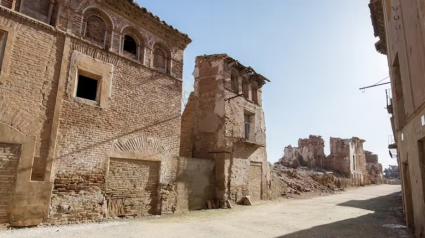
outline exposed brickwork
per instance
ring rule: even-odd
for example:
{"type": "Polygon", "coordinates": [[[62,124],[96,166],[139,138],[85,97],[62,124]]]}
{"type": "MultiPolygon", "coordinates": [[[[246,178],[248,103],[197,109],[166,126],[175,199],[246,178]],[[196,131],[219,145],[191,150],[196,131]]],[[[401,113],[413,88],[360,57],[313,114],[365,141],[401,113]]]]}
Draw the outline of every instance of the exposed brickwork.
{"type": "Polygon", "coordinates": [[[0,143],[0,195],[1,193],[0,200],[0,223],[7,222],[8,218],[7,216],[9,205],[9,201],[13,192],[16,180],[16,174],[18,163],[20,156],[20,150],[21,146],[17,144],[10,144],[0,143]]]}
{"type": "Polygon", "coordinates": [[[2,0],[1,2],[1,6],[3,6],[7,8],[11,8],[13,3],[13,0],[2,0]]]}
{"type": "Polygon", "coordinates": [[[257,91],[258,103],[253,103],[251,89],[263,84],[268,80],[258,74],[247,74],[250,70],[225,54],[220,55],[197,56],[195,70],[195,91],[191,94],[188,105],[183,115],[182,127],[181,154],[186,156],[191,155],[196,158],[216,160],[216,197],[225,200],[229,199],[239,203],[244,196],[253,195],[259,199],[268,199],[268,186],[269,176],[266,149],[266,132],[264,114],[261,105],[262,90],[260,86],[257,91]],[[249,95],[245,97],[238,97],[232,89],[231,74],[236,71],[238,76],[237,80],[242,82],[244,80],[255,86],[249,89],[249,95]],[[244,118],[245,114],[249,115],[251,124],[249,138],[245,138],[245,129],[244,118]],[[261,174],[255,169],[250,173],[250,162],[258,163],[261,174]],[[252,174],[252,181],[249,180],[252,174]],[[252,182],[252,189],[249,187],[252,182]]]}
{"type": "Polygon", "coordinates": [[[108,201],[108,211],[110,216],[129,216],[152,215],[157,214],[158,190],[160,162],[154,162],[131,160],[127,160],[111,158],[107,180],[106,196],[108,201]]]}
{"type": "Polygon", "coordinates": [[[61,54],[64,42],[64,37],[46,29],[37,24],[32,24],[26,23],[23,19],[17,18],[5,14],[0,17],[0,24],[8,26],[20,26],[20,30],[18,31],[13,43],[13,48],[10,59],[9,74],[3,85],[0,85],[0,106],[2,113],[1,119],[3,122],[12,121],[14,126],[23,125],[20,129],[29,128],[22,133],[37,136],[37,142],[34,160],[34,164],[32,180],[43,180],[46,160],[50,141],[51,121],[52,120],[60,68],[61,54]],[[15,117],[20,119],[13,120],[15,117]]]}
{"type": "MultiPolygon", "coordinates": [[[[76,0],[63,2],[61,9],[54,3],[50,22],[53,26],[58,16],[58,29],[0,8],[0,25],[15,32],[12,43],[8,76],[0,80],[0,122],[10,126],[27,136],[34,136],[35,142],[33,167],[28,170],[43,192],[34,189],[34,201],[24,201],[39,206],[32,209],[35,219],[20,217],[15,223],[21,226],[27,224],[36,225],[41,222],[60,223],[101,220],[113,215],[133,215],[134,211],[141,215],[175,212],[177,199],[176,188],[178,159],[180,143],[180,130],[183,52],[190,39],[180,33],[158,25],[156,19],[143,19],[144,25],[136,25],[137,19],[125,19],[123,13],[136,6],[114,1],[107,2],[103,1],[76,0]],[[75,51],[111,67],[111,87],[102,94],[107,106],[103,107],[74,97],[70,73],[74,63],[72,56],[75,51]],[[129,25],[142,36],[141,59],[152,59],[152,49],[159,42],[170,50],[171,69],[169,75],[156,71],[150,61],[136,62],[120,54],[121,29],[129,25]],[[141,160],[155,161],[157,166],[155,179],[149,171],[149,181],[157,181],[144,188],[143,182],[137,184],[142,192],[146,187],[154,197],[150,202],[143,201],[143,193],[130,194],[137,197],[130,201],[123,201],[123,213],[117,213],[119,201],[108,205],[109,195],[131,190],[129,186],[135,185],[126,171],[120,176],[117,164],[108,162],[117,155],[122,160],[136,161],[133,165],[123,163],[144,178],[145,167],[133,167],[141,160]],[[103,43],[105,30],[97,24],[88,26],[88,35],[100,44],[95,44],[75,36],[81,36],[84,16],[96,12],[106,21],[106,50],[98,46],[103,43]],[[50,197],[50,211],[42,210],[50,197]],[[139,147],[119,146],[138,142],[139,147]],[[106,190],[111,183],[116,187],[111,190],[106,190]],[[118,172],[112,175],[107,172],[118,172]]],[[[42,7],[41,12],[48,12],[44,4],[31,7],[42,7]]],[[[0,143],[5,139],[0,134],[0,143]]],[[[24,194],[24,199],[31,199],[24,194]]]]}
{"type": "Polygon", "coordinates": [[[107,28],[107,26],[104,20],[97,16],[91,15],[93,16],[90,16],[85,19],[86,23],[85,30],[85,39],[86,39],[94,43],[96,43],[102,46],[104,46],[105,42],[105,36],[107,28]]]}

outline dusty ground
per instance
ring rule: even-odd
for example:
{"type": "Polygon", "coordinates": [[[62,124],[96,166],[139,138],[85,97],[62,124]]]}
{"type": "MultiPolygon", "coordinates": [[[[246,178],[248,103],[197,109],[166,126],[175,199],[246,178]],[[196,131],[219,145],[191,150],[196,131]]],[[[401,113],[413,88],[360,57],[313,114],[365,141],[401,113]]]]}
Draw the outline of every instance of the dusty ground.
{"type": "Polygon", "coordinates": [[[67,226],[61,227],[49,227],[4,231],[0,233],[0,237],[41,237],[45,238],[86,237],[112,238],[145,237],[153,238],[158,237],[164,238],[185,237],[219,238],[230,237],[235,238],[242,237],[247,238],[270,237],[288,238],[297,237],[343,238],[348,237],[395,238],[412,237],[402,229],[393,229],[382,226],[388,224],[403,224],[400,218],[401,209],[400,185],[382,185],[354,189],[335,195],[302,200],[282,200],[260,204],[249,207],[239,206],[231,210],[213,210],[193,212],[178,216],[133,220],[67,226]]]}

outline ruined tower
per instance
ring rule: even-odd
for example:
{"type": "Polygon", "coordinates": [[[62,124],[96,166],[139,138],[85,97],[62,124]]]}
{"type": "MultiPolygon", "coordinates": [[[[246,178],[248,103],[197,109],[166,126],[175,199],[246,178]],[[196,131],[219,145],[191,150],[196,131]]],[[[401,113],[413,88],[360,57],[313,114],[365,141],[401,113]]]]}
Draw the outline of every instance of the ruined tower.
{"type": "Polygon", "coordinates": [[[190,96],[188,103],[182,117],[181,156],[216,161],[216,197],[224,200],[228,199],[238,202],[245,196],[250,196],[254,201],[267,198],[267,183],[269,175],[266,148],[266,133],[264,113],[262,107],[262,87],[270,81],[250,67],[246,67],[226,54],[200,56],[196,58],[196,65],[193,74],[195,78],[194,91],[190,96]]]}

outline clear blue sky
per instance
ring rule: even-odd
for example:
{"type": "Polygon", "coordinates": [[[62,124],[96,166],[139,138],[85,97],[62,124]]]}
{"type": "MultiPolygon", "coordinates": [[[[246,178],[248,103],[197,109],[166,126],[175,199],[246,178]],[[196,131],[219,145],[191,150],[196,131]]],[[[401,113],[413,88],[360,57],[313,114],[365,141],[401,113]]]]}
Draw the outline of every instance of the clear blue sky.
{"type": "Polygon", "coordinates": [[[389,85],[368,90],[364,93],[358,90],[360,87],[372,85],[389,75],[386,57],[376,52],[374,44],[378,39],[374,37],[368,5],[369,0],[191,0],[157,0],[153,1],[137,0],[141,5],[181,31],[189,35],[193,41],[188,47],[185,53],[184,80],[184,89],[192,92],[194,61],[196,56],[205,54],[226,53],[270,79],[272,82],[263,87],[263,105],[266,117],[268,158],[270,162],[275,162],[282,157],[284,148],[290,144],[297,145],[298,138],[307,138],[310,134],[323,136],[326,144],[325,153],[329,154],[329,137],[349,138],[356,136],[366,140],[363,148],[377,153],[382,164],[386,167],[397,162],[388,156],[388,135],[392,135],[389,117],[386,111],[385,90],[389,85]]]}

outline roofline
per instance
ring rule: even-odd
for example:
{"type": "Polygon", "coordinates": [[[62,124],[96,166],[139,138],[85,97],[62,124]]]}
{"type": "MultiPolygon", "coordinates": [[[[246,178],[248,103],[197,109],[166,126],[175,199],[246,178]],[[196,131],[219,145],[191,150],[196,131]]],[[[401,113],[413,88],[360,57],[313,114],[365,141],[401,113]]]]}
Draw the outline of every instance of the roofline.
{"type": "Polygon", "coordinates": [[[232,61],[234,62],[242,69],[252,70],[254,74],[260,77],[260,79],[265,80],[263,81],[271,82],[269,79],[258,73],[251,67],[250,66],[246,66],[242,64],[238,61],[231,57],[227,54],[225,53],[221,53],[223,54],[215,54],[205,55],[207,54],[201,55],[196,57],[196,59],[201,58],[226,58],[226,60],[232,61]]]}
{"type": "Polygon", "coordinates": [[[386,37],[385,20],[383,4],[382,0],[370,0],[369,6],[371,14],[371,18],[374,31],[374,36],[380,38],[378,42],[375,43],[375,47],[378,52],[387,55],[387,41],[386,37]]]}
{"type": "Polygon", "coordinates": [[[174,33],[176,33],[187,41],[187,44],[191,43],[192,41],[187,34],[184,33],[175,28],[171,25],[167,24],[165,21],[161,21],[161,19],[156,15],[149,11],[145,8],[140,6],[138,3],[133,0],[121,0],[119,1],[127,3],[130,5],[136,10],[140,12],[140,13],[150,17],[155,21],[160,24],[164,26],[164,28],[174,31],[174,33]]]}

